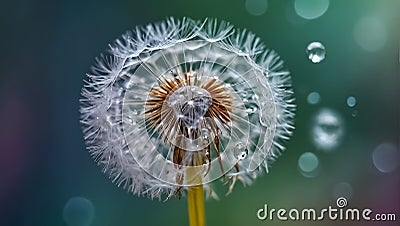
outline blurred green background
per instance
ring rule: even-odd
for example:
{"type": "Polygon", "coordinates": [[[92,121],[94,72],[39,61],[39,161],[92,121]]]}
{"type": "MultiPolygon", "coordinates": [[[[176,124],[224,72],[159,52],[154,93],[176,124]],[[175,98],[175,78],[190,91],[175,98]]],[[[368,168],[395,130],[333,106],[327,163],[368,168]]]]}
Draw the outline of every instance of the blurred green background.
{"type": "Polygon", "coordinates": [[[206,223],[210,225],[365,225],[367,222],[337,221],[259,221],[255,213],[266,204],[272,208],[312,208],[319,209],[335,205],[338,196],[347,197],[349,207],[370,208],[375,212],[396,213],[397,222],[368,222],[372,225],[400,225],[400,161],[399,146],[400,138],[399,101],[400,69],[399,65],[400,1],[396,0],[324,0],[295,1],[269,0],[203,0],[169,1],[157,0],[81,1],[17,0],[2,2],[1,16],[0,107],[0,225],[36,225],[44,226],[65,225],[73,221],[79,226],[86,219],[92,226],[161,225],[188,225],[186,198],[162,202],[132,195],[114,185],[93,161],[85,149],[79,122],[79,102],[82,80],[97,56],[104,51],[109,43],[129,29],[161,20],[168,16],[180,17],[187,16],[196,19],[211,17],[227,20],[239,28],[247,28],[258,35],[268,47],[277,51],[291,72],[297,105],[294,136],[286,143],[287,151],[271,166],[270,173],[261,177],[251,186],[247,187],[237,184],[232,194],[225,197],[220,191],[220,201],[208,200],[206,204],[206,223]],[[320,132],[338,143],[328,150],[314,141],[317,113],[326,108],[336,120],[334,128],[320,128],[320,132]],[[306,54],[306,46],[313,41],[320,41],[326,47],[326,58],[318,64],[311,63],[306,54]],[[346,101],[349,96],[355,97],[356,105],[350,107],[346,101]],[[320,98],[318,102],[315,94],[308,96],[312,92],[317,92],[320,98]],[[78,210],[86,211],[92,221],[78,210]],[[304,158],[300,158],[304,152],[312,152],[304,158]]]}

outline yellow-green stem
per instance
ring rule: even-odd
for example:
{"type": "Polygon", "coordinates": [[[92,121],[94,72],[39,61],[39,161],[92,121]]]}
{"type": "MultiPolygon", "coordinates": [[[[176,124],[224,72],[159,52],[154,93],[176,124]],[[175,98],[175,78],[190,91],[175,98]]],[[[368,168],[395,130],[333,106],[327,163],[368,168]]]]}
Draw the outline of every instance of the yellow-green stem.
{"type": "Polygon", "coordinates": [[[190,226],[203,226],[205,225],[204,216],[204,201],[203,186],[201,185],[197,185],[199,186],[195,186],[188,188],[188,206],[189,218],[190,226]]]}

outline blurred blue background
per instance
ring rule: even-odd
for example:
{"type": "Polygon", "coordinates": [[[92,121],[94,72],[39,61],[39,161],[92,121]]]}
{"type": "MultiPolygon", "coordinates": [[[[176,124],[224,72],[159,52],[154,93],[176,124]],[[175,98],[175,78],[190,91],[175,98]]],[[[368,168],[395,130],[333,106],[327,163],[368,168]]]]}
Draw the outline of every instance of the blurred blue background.
{"type": "Polygon", "coordinates": [[[225,197],[222,192],[219,201],[211,200],[206,201],[206,225],[305,225],[316,224],[341,225],[352,224],[365,225],[365,222],[337,221],[259,221],[255,213],[266,204],[272,208],[324,208],[335,203],[338,196],[346,197],[351,207],[370,208],[375,212],[397,213],[397,222],[369,222],[375,225],[400,225],[400,161],[399,146],[400,138],[399,101],[400,69],[399,65],[400,5],[399,0],[356,0],[352,1],[326,0],[288,0],[213,0],[79,1],[16,0],[3,2],[0,11],[1,34],[0,95],[0,225],[91,225],[95,226],[156,225],[188,225],[186,198],[162,202],[134,196],[115,186],[93,161],[85,149],[79,122],[79,102],[82,80],[97,56],[106,50],[108,44],[128,29],[161,20],[168,16],[180,17],[187,16],[196,19],[211,17],[227,20],[239,28],[247,28],[261,37],[265,44],[278,52],[291,72],[297,105],[294,136],[286,145],[288,150],[272,165],[269,174],[259,178],[252,186],[244,188],[238,183],[231,195],[225,197]],[[311,62],[306,54],[306,46],[313,41],[320,41],[326,47],[326,58],[318,64],[311,62]]]}

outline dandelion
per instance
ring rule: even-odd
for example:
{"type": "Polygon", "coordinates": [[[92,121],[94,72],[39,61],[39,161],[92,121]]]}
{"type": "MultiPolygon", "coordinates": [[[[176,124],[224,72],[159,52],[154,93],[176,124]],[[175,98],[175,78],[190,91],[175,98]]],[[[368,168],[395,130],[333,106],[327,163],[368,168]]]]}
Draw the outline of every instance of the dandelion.
{"type": "Polygon", "coordinates": [[[283,69],[283,63],[273,50],[266,50],[260,39],[250,32],[236,29],[227,22],[214,20],[196,21],[186,18],[179,20],[169,18],[162,22],[137,28],[125,34],[110,45],[109,53],[98,58],[82,89],[81,110],[81,121],[87,148],[93,157],[116,184],[135,194],[161,199],[187,194],[189,204],[190,225],[204,225],[203,190],[208,197],[218,198],[212,187],[212,181],[219,179],[228,184],[228,194],[232,191],[236,182],[240,181],[247,185],[263,172],[268,171],[269,163],[281,154],[284,148],[280,141],[289,139],[294,128],[292,122],[295,107],[289,72],[283,69]]]}

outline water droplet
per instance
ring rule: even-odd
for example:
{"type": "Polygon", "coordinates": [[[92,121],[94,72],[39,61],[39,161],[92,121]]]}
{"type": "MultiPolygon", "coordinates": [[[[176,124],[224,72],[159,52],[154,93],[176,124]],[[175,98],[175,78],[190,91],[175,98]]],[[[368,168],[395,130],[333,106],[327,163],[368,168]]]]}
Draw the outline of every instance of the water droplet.
{"type": "Polygon", "coordinates": [[[342,120],[340,116],[335,112],[331,110],[327,109],[323,109],[319,111],[314,120],[314,124],[312,130],[312,137],[315,145],[319,148],[325,151],[329,151],[336,147],[340,142],[344,132],[343,129],[342,120]]]}
{"type": "Polygon", "coordinates": [[[319,160],[317,156],[313,153],[309,152],[305,152],[299,157],[298,162],[298,166],[303,176],[309,177],[313,177],[317,175],[317,169],[319,165],[319,160]]]}
{"type": "Polygon", "coordinates": [[[70,199],[69,199],[65,205],[63,211],[63,217],[65,221],[68,226],[88,226],[92,223],[94,216],[95,209],[91,201],[85,198],[81,197],[74,197],[70,199]]]}
{"type": "Polygon", "coordinates": [[[132,118],[132,117],[128,115],[126,118],[128,123],[132,125],[135,125],[136,123],[132,118]]]}
{"type": "Polygon", "coordinates": [[[349,200],[352,196],[353,190],[352,186],[348,183],[344,182],[336,183],[333,189],[333,195],[335,199],[337,199],[341,197],[344,197],[349,200]]]}
{"type": "Polygon", "coordinates": [[[126,115],[126,120],[130,123],[132,123],[133,122],[132,117],[128,115],[127,117],[126,115]]]}
{"type": "Polygon", "coordinates": [[[253,102],[254,101],[258,101],[259,97],[257,94],[256,94],[252,95],[253,102]]]}
{"type": "Polygon", "coordinates": [[[388,173],[393,171],[398,167],[399,163],[399,157],[400,157],[399,153],[397,149],[393,144],[389,143],[383,143],[374,149],[372,156],[373,163],[378,170],[383,173],[388,173]]]}
{"type": "Polygon", "coordinates": [[[234,150],[234,154],[235,156],[238,160],[242,160],[246,158],[248,154],[248,150],[246,146],[246,145],[241,142],[238,142],[235,146],[234,150]]]}
{"type": "Polygon", "coordinates": [[[323,15],[327,10],[329,6],[330,1],[328,0],[295,0],[294,5],[295,10],[298,15],[302,18],[312,20],[310,19],[315,19],[323,15]]]}
{"type": "Polygon", "coordinates": [[[354,107],[356,104],[356,98],[353,96],[349,96],[346,101],[347,105],[350,107],[354,107]]]}
{"type": "Polygon", "coordinates": [[[315,92],[310,92],[312,93],[309,93],[307,97],[307,102],[310,104],[314,104],[312,105],[318,104],[320,100],[320,96],[319,93],[315,92]]]}
{"type": "Polygon", "coordinates": [[[201,131],[201,137],[203,146],[207,146],[208,145],[212,142],[214,138],[213,134],[210,130],[206,128],[202,128],[201,131]]]}
{"type": "Polygon", "coordinates": [[[245,90],[244,90],[239,93],[242,98],[246,98],[248,96],[248,92],[245,90]]]}
{"type": "Polygon", "coordinates": [[[255,16],[259,16],[263,14],[267,11],[268,5],[268,1],[266,0],[246,0],[245,5],[246,9],[250,14],[255,16]]]}
{"type": "Polygon", "coordinates": [[[326,51],[324,46],[319,42],[312,42],[307,46],[306,53],[307,55],[310,60],[314,63],[319,63],[325,59],[326,51]]]}
{"type": "Polygon", "coordinates": [[[251,104],[246,104],[246,111],[248,114],[252,114],[257,112],[259,110],[258,105],[254,103],[249,103],[251,104]]]}

